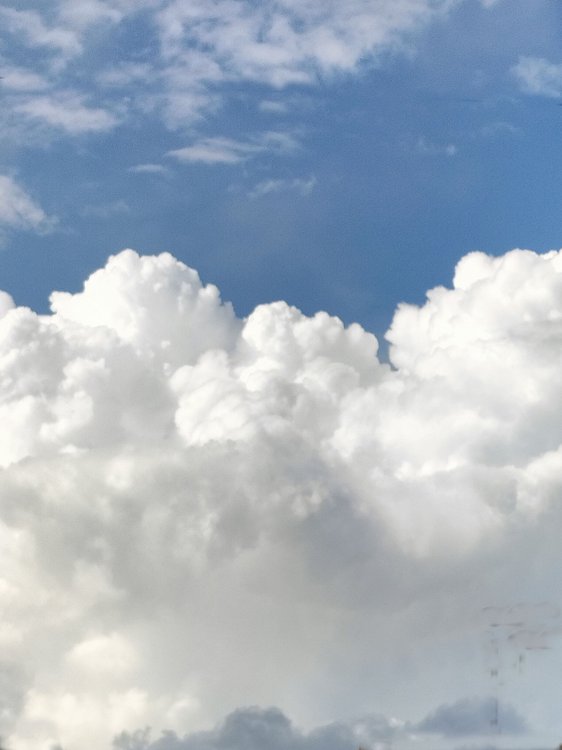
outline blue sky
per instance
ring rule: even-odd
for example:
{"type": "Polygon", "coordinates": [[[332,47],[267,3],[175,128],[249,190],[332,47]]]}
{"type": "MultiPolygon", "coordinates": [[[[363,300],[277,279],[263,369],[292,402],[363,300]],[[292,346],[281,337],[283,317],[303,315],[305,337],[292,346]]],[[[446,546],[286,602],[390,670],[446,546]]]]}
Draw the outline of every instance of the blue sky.
{"type": "Polygon", "coordinates": [[[0,0],[0,549],[0,734],[10,750],[264,750],[379,750],[556,747],[560,737],[562,484],[562,255],[561,251],[562,3],[554,0],[439,0],[0,0]]]}
{"type": "Polygon", "coordinates": [[[348,321],[357,320],[381,336],[398,301],[421,302],[427,288],[448,282],[457,259],[475,248],[497,255],[513,247],[553,248],[558,244],[562,72],[559,45],[562,9],[554,0],[534,3],[532,14],[526,2],[433,2],[309,4],[309,18],[299,4],[234,4],[227,13],[220,3],[198,3],[196,31],[190,35],[185,3],[153,2],[2,3],[2,170],[46,217],[3,215],[0,284],[21,303],[43,311],[52,288],[78,290],[85,276],[123,246],[149,253],[168,249],[217,285],[243,316],[260,302],[283,298],[309,313],[324,308],[348,321]]]}

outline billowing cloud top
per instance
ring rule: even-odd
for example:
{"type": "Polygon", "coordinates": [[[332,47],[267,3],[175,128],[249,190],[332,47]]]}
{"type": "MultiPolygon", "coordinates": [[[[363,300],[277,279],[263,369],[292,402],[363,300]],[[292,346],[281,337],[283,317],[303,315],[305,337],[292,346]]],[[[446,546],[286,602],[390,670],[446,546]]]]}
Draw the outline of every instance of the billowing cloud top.
{"type": "Polygon", "coordinates": [[[348,692],[356,697],[366,668],[357,655],[382,669],[405,639],[429,638],[427,613],[439,607],[441,616],[431,635],[465,630],[467,613],[481,605],[480,597],[509,596],[516,576],[519,595],[548,589],[560,561],[558,496],[562,478],[560,368],[562,329],[562,254],[516,250],[498,259],[474,252],[458,264],[453,289],[432,289],[424,307],[400,306],[389,331],[391,366],[377,360],[377,340],[358,325],[347,326],[322,311],[310,318],[282,301],[260,306],[244,321],[194,272],[168,254],[144,258],[127,249],[88,279],[81,294],[53,293],[51,315],[39,315],[0,296],[1,542],[4,553],[0,579],[2,664],[0,730],[15,750],[43,750],[57,743],[78,750],[108,747],[113,736],[147,726],[186,734],[242,704],[280,705],[306,722],[334,709],[318,686],[340,674],[342,658],[349,664],[348,692]],[[461,584],[476,576],[481,588],[461,595],[461,584]]]}

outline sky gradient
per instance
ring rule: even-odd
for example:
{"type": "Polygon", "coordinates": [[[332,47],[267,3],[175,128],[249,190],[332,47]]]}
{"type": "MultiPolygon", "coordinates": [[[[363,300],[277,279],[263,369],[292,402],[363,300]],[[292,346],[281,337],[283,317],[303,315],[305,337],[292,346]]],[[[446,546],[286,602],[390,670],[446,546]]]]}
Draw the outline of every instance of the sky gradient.
{"type": "Polygon", "coordinates": [[[430,1],[318,3],[59,2],[2,4],[2,145],[3,247],[0,259],[3,284],[20,303],[44,311],[52,288],[78,290],[89,272],[102,265],[109,254],[129,246],[146,253],[169,251],[215,283],[243,316],[258,303],[282,298],[309,313],[324,308],[383,335],[398,301],[421,302],[427,289],[450,280],[456,260],[473,249],[498,255],[517,246],[544,251],[558,246],[560,153],[556,146],[562,117],[559,42],[562,9],[552,0],[536,3],[532,13],[519,1],[489,3],[430,1]]]}
{"type": "Polygon", "coordinates": [[[559,593],[562,468],[560,192],[562,105],[562,3],[548,1],[480,0],[22,0],[0,3],[0,536],[0,734],[9,750],[347,750],[555,747],[562,737],[559,708],[561,601],[559,593]]]}

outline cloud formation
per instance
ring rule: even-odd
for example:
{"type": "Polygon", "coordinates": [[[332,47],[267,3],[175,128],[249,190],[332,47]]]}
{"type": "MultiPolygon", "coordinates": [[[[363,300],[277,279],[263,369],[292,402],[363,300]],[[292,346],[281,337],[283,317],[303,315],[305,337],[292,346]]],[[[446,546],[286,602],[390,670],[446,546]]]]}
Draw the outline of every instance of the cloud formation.
{"type": "MultiPolygon", "coordinates": [[[[21,45],[33,59],[33,74],[52,87],[57,95],[5,101],[10,111],[39,118],[69,134],[106,131],[118,123],[117,109],[132,119],[154,114],[173,130],[198,121],[204,115],[215,110],[238,84],[259,84],[277,90],[296,85],[309,86],[337,76],[354,74],[386,53],[403,51],[412,36],[434,20],[447,14],[457,3],[450,0],[349,0],[345,4],[313,0],[303,3],[289,0],[255,3],[248,0],[143,0],[135,3],[124,0],[57,0],[46,9],[44,3],[30,2],[24,10],[7,3],[0,5],[0,19],[16,50],[21,45]],[[135,62],[119,42],[111,55],[99,50],[100,38],[110,39],[127,31],[134,33],[143,26],[143,42],[135,51],[135,62]],[[96,98],[106,101],[101,106],[87,105],[95,89],[96,98]]],[[[5,64],[15,67],[18,61],[6,59],[5,64]]]]}
{"type": "Polygon", "coordinates": [[[441,705],[415,726],[417,732],[436,734],[447,737],[485,736],[493,731],[501,715],[501,731],[506,734],[516,735],[525,733],[527,728],[524,720],[512,706],[502,704],[492,697],[478,698],[463,699],[451,704],[441,705]]]}
{"type": "Polygon", "coordinates": [[[538,95],[553,98],[559,98],[562,94],[562,64],[553,63],[545,59],[528,56],[520,57],[520,58],[512,70],[520,85],[522,90],[527,94],[538,95]]]}
{"type": "Polygon", "coordinates": [[[276,179],[264,180],[258,183],[250,190],[249,195],[252,198],[260,198],[271,194],[287,192],[295,192],[303,197],[309,195],[315,188],[317,181],[313,175],[308,178],[276,179]]]}
{"type": "Polygon", "coordinates": [[[61,130],[71,135],[95,132],[103,132],[113,129],[120,122],[116,116],[103,108],[89,106],[85,101],[85,97],[73,92],[63,92],[59,91],[51,95],[33,96],[24,99],[15,104],[14,110],[26,118],[38,121],[50,127],[61,130]]]}
{"type": "Polygon", "coordinates": [[[6,175],[0,175],[0,230],[28,230],[40,232],[46,232],[51,230],[56,222],[55,217],[49,217],[41,207],[13,177],[6,175]]]}
{"type": "Polygon", "coordinates": [[[265,748],[272,750],[355,750],[360,739],[352,726],[341,724],[333,724],[305,733],[298,730],[280,710],[274,709],[247,708],[237,710],[231,714],[213,730],[194,733],[181,738],[171,731],[151,743],[149,732],[124,733],[114,741],[115,750],[219,750],[261,750],[265,748]]]}
{"type": "Polygon", "coordinates": [[[241,163],[264,153],[277,154],[286,154],[298,150],[299,144],[295,137],[288,133],[270,131],[259,135],[250,142],[239,141],[230,138],[218,137],[205,138],[183,148],[170,151],[167,155],[183,163],[192,163],[197,162],[209,165],[232,165],[241,163]]]}
{"type": "MultiPolygon", "coordinates": [[[[15,750],[42,750],[56,743],[79,750],[107,747],[114,736],[148,726],[183,737],[205,728],[240,705],[277,705],[308,728],[359,709],[365,690],[375,695],[390,677],[404,688],[432,675],[430,706],[448,702],[438,687],[449,660],[435,657],[436,644],[468,638],[480,608],[496,598],[547,596],[558,577],[562,460],[560,378],[562,326],[562,253],[515,250],[498,259],[474,252],[458,263],[452,288],[432,289],[424,306],[400,305],[389,332],[391,366],[378,361],[376,337],[323,312],[309,318],[283,301],[259,306],[244,320],[191,270],[168,254],[144,258],[129,249],[113,257],[76,294],[53,292],[50,316],[15,307],[8,294],[0,297],[0,450],[1,480],[0,539],[4,553],[0,577],[2,674],[10,675],[0,729],[15,750]]],[[[300,748],[314,747],[308,733],[298,734],[276,713],[273,724],[300,748]]],[[[186,747],[213,747],[210,736],[201,736],[186,747]]],[[[465,704],[436,713],[443,722],[465,704]]],[[[370,709],[394,713],[397,707],[370,705],[370,709]]],[[[219,732],[248,718],[240,713],[219,732]]]]}

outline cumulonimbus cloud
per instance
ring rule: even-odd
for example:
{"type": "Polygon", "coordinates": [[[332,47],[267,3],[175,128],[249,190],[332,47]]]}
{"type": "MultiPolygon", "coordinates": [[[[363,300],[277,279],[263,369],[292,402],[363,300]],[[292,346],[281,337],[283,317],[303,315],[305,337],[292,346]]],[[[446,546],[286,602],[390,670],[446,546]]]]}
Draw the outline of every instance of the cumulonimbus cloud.
{"type": "MultiPolygon", "coordinates": [[[[324,311],[309,318],[283,301],[260,306],[244,320],[190,269],[169,255],[141,257],[129,249],[111,258],[76,294],[53,292],[50,316],[15,306],[7,294],[0,299],[0,431],[1,655],[1,731],[15,750],[41,750],[54,744],[84,750],[109,746],[113,736],[147,726],[185,736],[241,705],[278,705],[299,721],[314,721],[330,712],[333,694],[359,704],[367,679],[385,680],[385,666],[419,639],[426,644],[443,633],[466,633],[468,615],[495,596],[539,596],[557,580],[562,472],[560,375],[562,328],[562,254],[515,250],[498,259],[474,252],[458,263],[453,288],[432,289],[424,306],[400,305],[388,333],[391,365],[378,360],[376,339],[357,324],[347,327],[324,311]],[[480,587],[460,593],[464,582],[477,579],[480,587]],[[341,660],[351,665],[342,685],[341,660]]],[[[425,646],[416,657],[436,666],[425,646]]],[[[434,692],[431,705],[448,701],[434,692]]]]}

